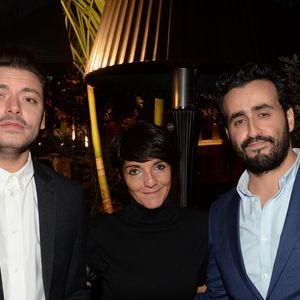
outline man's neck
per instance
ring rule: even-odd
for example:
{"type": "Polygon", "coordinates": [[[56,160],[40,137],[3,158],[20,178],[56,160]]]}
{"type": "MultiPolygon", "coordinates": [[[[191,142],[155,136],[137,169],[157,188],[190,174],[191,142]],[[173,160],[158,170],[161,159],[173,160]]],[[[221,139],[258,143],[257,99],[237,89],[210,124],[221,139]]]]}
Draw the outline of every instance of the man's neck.
{"type": "Polygon", "coordinates": [[[1,168],[11,173],[14,173],[21,169],[26,163],[27,163],[29,154],[29,150],[26,151],[21,153],[16,154],[14,153],[8,153],[0,152],[0,168],[1,168]]]}
{"type": "Polygon", "coordinates": [[[249,177],[248,189],[251,193],[259,196],[261,201],[262,208],[266,202],[270,199],[278,192],[279,188],[279,181],[282,176],[291,168],[295,161],[297,157],[294,151],[290,149],[287,156],[280,166],[270,171],[258,175],[248,171],[249,177]]]}

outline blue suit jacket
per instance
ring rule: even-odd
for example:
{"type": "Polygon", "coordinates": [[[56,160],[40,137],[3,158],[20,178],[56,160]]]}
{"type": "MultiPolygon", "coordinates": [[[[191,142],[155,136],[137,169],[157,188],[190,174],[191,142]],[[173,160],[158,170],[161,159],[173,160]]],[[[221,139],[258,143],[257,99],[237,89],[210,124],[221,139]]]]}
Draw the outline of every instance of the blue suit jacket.
{"type": "MultiPolygon", "coordinates": [[[[40,229],[41,258],[42,262],[42,273],[45,295],[46,300],[85,300],[89,298],[88,290],[85,287],[85,266],[84,261],[87,224],[85,205],[83,201],[81,188],[79,184],[66,178],[40,163],[34,160],[34,175],[37,191],[40,229]]],[[[2,288],[1,273],[0,276],[0,300],[4,300],[2,288]]]]}
{"type": "MultiPolygon", "coordinates": [[[[239,208],[240,198],[235,188],[226,194],[220,197],[212,206],[210,212],[209,239],[209,262],[207,274],[207,281],[208,289],[204,299],[229,299],[248,300],[263,299],[262,297],[249,278],[246,273],[241,251],[239,233],[239,208]]],[[[268,292],[267,299],[282,300],[293,300],[300,299],[300,169],[296,177],[285,222],[281,236],[268,292]]]]}

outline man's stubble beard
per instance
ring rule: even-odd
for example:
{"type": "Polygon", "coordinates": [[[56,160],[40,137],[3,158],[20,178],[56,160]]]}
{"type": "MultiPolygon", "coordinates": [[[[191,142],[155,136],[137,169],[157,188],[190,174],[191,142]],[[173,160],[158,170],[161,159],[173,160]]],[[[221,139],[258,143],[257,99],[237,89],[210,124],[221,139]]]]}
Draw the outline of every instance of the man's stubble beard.
{"type": "MultiPolygon", "coordinates": [[[[9,143],[1,142],[0,140],[0,153],[4,154],[18,157],[21,154],[29,150],[32,145],[35,141],[38,135],[37,133],[35,136],[31,136],[28,140],[20,144],[16,142],[16,143],[11,142],[9,143]]],[[[16,140],[17,142],[18,138],[16,135],[16,140]]]]}
{"type": "Polygon", "coordinates": [[[273,137],[267,136],[258,136],[254,138],[249,138],[243,142],[241,146],[242,150],[233,143],[232,142],[232,146],[237,155],[241,160],[244,164],[247,170],[257,175],[261,175],[266,172],[273,170],[280,166],[287,156],[291,141],[288,126],[288,122],[285,116],[285,125],[281,135],[277,141],[273,137]],[[261,140],[266,141],[272,144],[273,146],[269,154],[261,154],[261,150],[259,149],[254,157],[247,156],[246,152],[246,148],[249,143],[261,140]]]}

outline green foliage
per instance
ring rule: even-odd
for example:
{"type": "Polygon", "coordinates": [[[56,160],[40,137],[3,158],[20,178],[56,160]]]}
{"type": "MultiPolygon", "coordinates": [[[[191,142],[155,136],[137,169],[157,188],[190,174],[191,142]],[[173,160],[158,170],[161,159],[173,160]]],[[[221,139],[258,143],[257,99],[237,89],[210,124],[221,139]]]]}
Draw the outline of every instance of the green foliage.
{"type": "Polygon", "coordinates": [[[289,13],[294,12],[297,14],[299,14],[300,12],[300,0],[276,0],[277,4],[282,8],[285,13],[289,13]]]}
{"type": "Polygon", "coordinates": [[[54,152],[66,156],[72,156],[75,151],[84,151],[84,143],[85,137],[90,135],[89,128],[89,114],[87,102],[87,95],[86,88],[82,76],[78,76],[78,71],[73,67],[64,74],[57,76],[52,79],[50,89],[45,101],[46,103],[46,129],[42,132],[38,142],[40,142],[40,146],[39,151],[41,155],[54,152]],[[42,147],[46,142],[46,140],[51,140],[46,147],[42,147]],[[75,132],[76,137],[71,135],[75,132]]]}
{"type": "Polygon", "coordinates": [[[85,65],[88,58],[95,39],[104,7],[105,3],[105,0],[61,0],[61,4],[65,14],[65,23],[68,33],[71,51],[72,52],[73,62],[77,69],[84,75],[85,65]]]}
{"type": "Polygon", "coordinates": [[[99,210],[101,205],[101,198],[98,183],[97,173],[94,159],[93,148],[91,144],[91,137],[89,121],[89,115],[86,86],[82,77],[78,75],[78,71],[73,67],[64,74],[53,78],[51,84],[49,93],[46,98],[46,129],[42,131],[32,148],[32,153],[34,157],[42,161],[51,167],[54,167],[53,160],[57,158],[64,160],[70,164],[71,177],[79,182],[84,190],[89,211],[95,209],[99,210]],[[88,140],[88,146],[86,143],[86,137],[88,140]]]}

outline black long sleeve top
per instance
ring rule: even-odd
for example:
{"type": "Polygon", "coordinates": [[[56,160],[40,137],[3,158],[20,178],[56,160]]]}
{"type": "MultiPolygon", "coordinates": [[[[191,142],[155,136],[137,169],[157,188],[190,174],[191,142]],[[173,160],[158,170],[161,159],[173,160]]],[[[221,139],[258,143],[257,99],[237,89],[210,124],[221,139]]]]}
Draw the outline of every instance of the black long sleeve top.
{"type": "Polygon", "coordinates": [[[112,299],[117,300],[192,300],[196,292],[197,286],[204,284],[207,256],[207,214],[199,211],[176,207],[168,197],[163,205],[156,209],[148,209],[140,205],[132,199],[130,203],[124,210],[108,215],[102,215],[91,221],[90,229],[88,238],[87,263],[102,279],[102,300],[112,299]]]}

